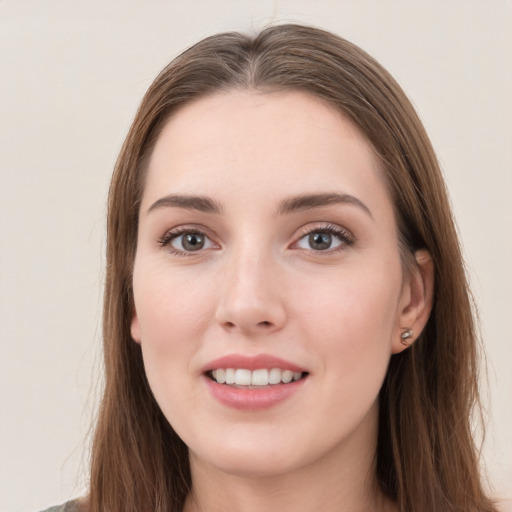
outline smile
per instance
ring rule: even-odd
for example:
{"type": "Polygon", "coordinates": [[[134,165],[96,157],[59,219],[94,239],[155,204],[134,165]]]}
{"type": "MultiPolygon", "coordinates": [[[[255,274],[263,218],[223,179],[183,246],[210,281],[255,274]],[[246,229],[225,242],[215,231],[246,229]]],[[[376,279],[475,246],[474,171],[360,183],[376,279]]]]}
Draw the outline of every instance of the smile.
{"type": "Polygon", "coordinates": [[[268,354],[247,355],[234,353],[223,356],[208,363],[202,368],[203,381],[211,394],[219,403],[232,409],[243,410],[247,412],[261,410],[274,407],[281,403],[289,400],[302,389],[305,389],[311,373],[294,362],[268,354]]]}
{"type": "Polygon", "coordinates": [[[223,384],[231,386],[249,387],[253,388],[284,384],[299,380],[307,375],[307,372],[295,372],[291,370],[283,370],[279,368],[261,368],[253,370],[242,368],[218,368],[208,372],[208,376],[213,380],[219,384],[223,384]]]}

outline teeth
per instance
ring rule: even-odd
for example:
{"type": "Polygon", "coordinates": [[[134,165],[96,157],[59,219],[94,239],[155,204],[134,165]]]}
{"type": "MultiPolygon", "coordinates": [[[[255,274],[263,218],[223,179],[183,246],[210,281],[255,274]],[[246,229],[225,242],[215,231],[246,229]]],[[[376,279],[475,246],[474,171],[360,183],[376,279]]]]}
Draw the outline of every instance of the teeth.
{"type": "Polygon", "coordinates": [[[225,383],[226,381],[226,373],[225,369],[217,369],[216,371],[215,369],[215,373],[214,377],[218,383],[225,383]]]}
{"type": "Polygon", "coordinates": [[[228,384],[235,384],[235,370],[231,368],[229,368],[225,370],[225,383],[228,384]]]}
{"type": "Polygon", "coordinates": [[[302,376],[302,372],[293,372],[290,370],[282,370],[278,368],[264,369],[259,369],[252,371],[248,369],[220,368],[211,371],[212,379],[220,384],[224,384],[242,386],[263,386],[274,385],[282,383],[288,383],[299,380],[302,376]]]}
{"type": "Polygon", "coordinates": [[[238,385],[246,386],[251,385],[251,379],[252,381],[251,371],[246,369],[236,369],[235,372],[235,384],[238,385]]]}
{"type": "Polygon", "coordinates": [[[268,385],[269,381],[269,373],[267,369],[257,369],[259,370],[254,370],[252,373],[251,384],[253,385],[264,386],[268,385]]]}
{"type": "Polygon", "coordinates": [[[281,381],[281,376],[282,372],[279,368],[274,368],[270,370],[269,375],[269,384],[279,384],[281,381]]]}
{"type": "Polygon", "coordinates": [[[289,370],[285,370],[282,372],[282,376],[281,379],[284,383],[288,383],[292,381],[293,377],[293,372],[289,370]]]}

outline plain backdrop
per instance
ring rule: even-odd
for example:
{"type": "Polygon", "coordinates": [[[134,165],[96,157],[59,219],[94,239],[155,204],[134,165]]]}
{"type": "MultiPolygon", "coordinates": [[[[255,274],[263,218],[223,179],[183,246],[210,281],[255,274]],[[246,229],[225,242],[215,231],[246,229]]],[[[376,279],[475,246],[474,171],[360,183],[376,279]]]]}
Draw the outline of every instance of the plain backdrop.
{"type": "Polygon", "coordinates": [[[512,5],[511,1],[325,0],[308,1],[234,0],[138,1],[0,0],[0,511],[32,512],[82,494],[86,486],[88,436],[101,385],[101,303],[105,241],[104,220],[108,183],[114,161],[142,95],[159,70],[187,46],[208,35],[225,30],[255,31],[271,23],[287,21],[305,22],[329,29],[365,48],[391,71],[413,100],[432,138],[448,184],[480,313],[489,369],[487,383],[483,380],[486,408],[490,417],[483,453],[493,487],[499,496],[512,498],[512,30],[512,5]]]}

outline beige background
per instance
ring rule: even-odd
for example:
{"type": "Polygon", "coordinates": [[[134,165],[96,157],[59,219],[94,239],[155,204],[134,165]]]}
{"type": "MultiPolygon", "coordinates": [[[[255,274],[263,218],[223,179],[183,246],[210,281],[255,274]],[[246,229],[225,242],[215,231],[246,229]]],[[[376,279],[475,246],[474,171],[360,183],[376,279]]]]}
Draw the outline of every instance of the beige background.
{"type": "Polygon", "coordinates": [[[496,493],[512,498],[512,144],[512,2],[504,0],[424,1],[373,0],[307,1],[234,0],[212,1],[88,1],[2,0],[0,8],[0,511],[26,512],[61,502],[84,491],[88,452],[84,448],[100,381],[101,287],[103,272],[105,198],[112,165],[142,94],[158,71],[178,52],[204,36],[223,30],[253,30],[275,21],[303,21],[327,28],[357,43],[380,60],[397,78],[418,108],[438,152],[451,193],[480,312],[489,364],[490,421],[484,455],[496,493]]]}

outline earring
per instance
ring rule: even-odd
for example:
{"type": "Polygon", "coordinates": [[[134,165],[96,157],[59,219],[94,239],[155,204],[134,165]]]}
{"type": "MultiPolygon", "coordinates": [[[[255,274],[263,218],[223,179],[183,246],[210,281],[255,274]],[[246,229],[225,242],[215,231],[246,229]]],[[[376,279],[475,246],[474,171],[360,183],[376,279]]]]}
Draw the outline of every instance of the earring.
{"type": "Polygon", "coordinates": [[[401,335],[401,343],[406,346],[409,344],[409,339],[412,338],[413,334],[413,330],[409,328],[407,328],[401,335]]]}

